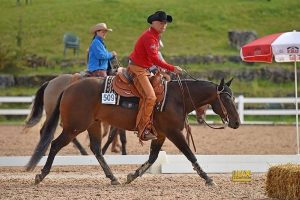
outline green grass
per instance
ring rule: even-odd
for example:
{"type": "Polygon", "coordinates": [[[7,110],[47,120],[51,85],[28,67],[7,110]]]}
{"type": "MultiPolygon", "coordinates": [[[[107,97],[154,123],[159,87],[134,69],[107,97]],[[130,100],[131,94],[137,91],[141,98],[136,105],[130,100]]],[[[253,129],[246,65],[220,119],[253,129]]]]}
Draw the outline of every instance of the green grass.
{"type": "Polygon", "coordinates": [[[0,90],[0,96],[31,96],[35,94],[38,88],[39,87],[11,87],[7,88],[4,88],[0,90]]]}
{"type": "MultiPolygon", "coordinates": [[[[136,0],[89,0],[85,1],[77,0],[36,0],[25,6],[23,0],[21,6],[17,6],[15,0],[2,0],[0,6],[0,45],[4,46],[15,54],[17,50],[16,41],[20,26],[20,18],[22,23],[21,31],[22,41],[22,52],[44,56],[52,63],[63,59],[63,46],[62,37],[65,32],[73,32],[79,35],[81,39],[81,51],[79,56],[73,56],[71,51],[67,52],[67,59],[84,59],[92,36],[88,32],[90,27],[99,22],[106,22],[114,31],[107,36],[107,43],[108,49],[117,51],[120,56],[128,56],[131,51],[136,40],[140,33],[148,27],[146,20],[147,16],[157,10],[164,10],[173,16],[174,20],[168,27],[168,31],[162,35],[165,46],[162,53],[167,56],[178,55],[238,55],[239,51],[229,47],[227,35],[229,30],[255,30],[261,36],[272,33],[294,30],[300,30],[299,19],[300,7],[297,0],[287,0],[283,2],[279,0],[234,0],[230,1],[218,0],[213,1],[207,0],[189,0],[185,1],[177,0],[148,0],[144,1],[136,0]]],[[[235,93],[247,96],[282,96],[293,93],[293,83],[283,83],[279,84],[261,80],[256,80],[252,82],[235,80],[233,86],[235,93]]],[[[52,74],[73,73],[83,70],[86,66],[62,67],[48,67],[29,68],[21,65],[17,68],[11,67],[0,69],[0,73],[20,75],[29,74],[52,74]]],[[[279,64],[263,64],[245,65],[226,62],[221,64],[198,64],[182,66],[190,72],[209,72],[210,70],[231,71],[233,75],[236,70],[245,70],[267,66],[271,67],[279,64]]],[[[13,92],[6,90],[0,93],[13,93],[20,95],[32,92],[17,92],[18,88],[12,88],[13,92]]],[[[293,68],[288,64],[281,64],[281,67],[293,68]]]]}
{"type": "MultiPolygon", "coordinates": [[[[114,31],[107,36],[107,43],[108,49],[115,50],[122,56],[126,56],[130,53],[139,34],[147,27],[146,18],[156,10],[165,10],[173,16],[174,20],[168,27],[168,31],[163,36],[165,47],[162,51],[167,55],[203,55],[212,54],[227,55],[238,54],[238,51],[229,47],[227,36],[228,30],[255,30],[261,36],[272,33],[294,30],[300,30],[299,19],[300,8],[298,0],[274,0],[270,1],[264,0],[234,0],[230,1],[220,0],[167,0],[163,1],[159,0],[89,0],[85,1],[77,0],[35,0],[29,5],[16,6],[16,0],[2,0],[0,6],[0,31],[1,43],[12,49],[16,49],[16,37],[19,30],[20,18],[22,25],[21,34],[23,51],[55,59],[62,57],[63,47],[62,37],[65,32],[73,32],[81,37],[81,51],[79,57],[84,58],[91,38],[88,31],[91,26],[99,22],[106,22],[114,31]]],[[[70,51],[67,57],[73,57],[70,51]]]]}
{"type": "MultiPolygon", "coordinates": [[[[106,22],[114,31],[108,34],[106,43],[109,50],[116,50],[121,57],[129,55],[138,37],[148,26],[145,19],[156,10],[164,10],[173,16],[174,22],[169,24],[167,32],[162,35],[165,46],[162,51],[165,56],[182,55],[238,55],[239,51],[230,47],[228,43],[228,31],[233,30],[249,31],[254,30],[261,36],[273,33],[295,30],[300,30],[300,8],[298,0],[233,0],[229,1],[221,0],[163,0],[85,0],[33,0],[32,4],[26,5],[22,2],[21,6],[16,6],[16,0],[1,0],[0,9],[0,46],[4,46],[11,56],[19,53],[28,54],[34,54],[47,57],[51,63],[63,59],[63,35],[67,32],[73,32],[81,38],[81,50],[79,56],[74,56],[70,50],[65,58],[72,59],[84,59],[92,36],[88,32],[91,26],[100,22],[106,22]],[[22,39],[22,49],[17,48],[16,38],[19,34],[22,39]]],[[[232,87],[236,96],[242,94],[247,97],[260,96],[266,97],[289,96],[294,95],[294,83],[274,83],[267,80],[241,81],[234,80],[232,87]]],[[[84,66],[64,67],[45,67],[31,68],[19,66],[18,68],[11,67],[0,69],[0,73],[4,73],[20,75],[29,74],[56,74],[77,72],[83,70],[84,66]]],[[[220,64],[196,65],[183,66],[190,72],[208,72],[212,70],[230,70],[233,75],[235,70],[244,70],[266,66],[271,67],[277,65],[256,64],[252,66],[229,63],[220,64]]],[[[12,87],[0,89],[0,96],[25,96],[32,95],[36,92],[37,88],[12,87]]],[[[292,69],[292,65],[284,64],[280,66],[292,69]]],[[[220,80],[212,80],[216,82],[220,80]]]]}
{"type": "Polygon", "coordinates": [[[12,117],[0,116],[0,125],[24,125],[24,124],[26,117],[27,116],[16,116],[12,117]]]}

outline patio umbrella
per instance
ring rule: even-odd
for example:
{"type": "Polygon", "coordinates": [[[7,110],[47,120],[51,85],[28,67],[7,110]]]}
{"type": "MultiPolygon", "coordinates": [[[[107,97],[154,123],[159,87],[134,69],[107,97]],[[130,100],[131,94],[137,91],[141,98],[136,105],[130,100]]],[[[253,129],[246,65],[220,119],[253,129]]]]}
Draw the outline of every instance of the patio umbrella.
{"type": "Polygon", "coordinates": [[[295,95],[296,103],[295,101],[296,109],[296,121],[297,143],[297,151],[299,155],[299,139],[298,116],[298,111],[297,80],[297,64],[300,60],[300,32],[294,31],[292,32],[278,33],[265,36],[249,43],[245,45],[241,48],[240,55],[242,59],[247,62],[261,62],[272,63],[274,57],[276,62],[294,62],[295,82],[295,95]]]}

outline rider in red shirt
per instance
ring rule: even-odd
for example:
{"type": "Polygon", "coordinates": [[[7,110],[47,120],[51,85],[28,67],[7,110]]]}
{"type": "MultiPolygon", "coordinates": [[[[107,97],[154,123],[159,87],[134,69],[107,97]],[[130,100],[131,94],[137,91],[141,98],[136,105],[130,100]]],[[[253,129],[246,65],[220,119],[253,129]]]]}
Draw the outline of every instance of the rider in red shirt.
{"type": "Polygon", "coordinates": [[[132,53],[131,52],[130,59],[136,64],[144,68],[148,68],[154,65],[157,66],[167,69],[171,71],[174,71],[174,66],[163,61],[159,58],[158,49],[159,51],[160,44],[159,46],[160,33],[152,27],[151,27],[145,31],[139,38],[132,53]]]}
{"type": "Polygon", "coordinates": [[[147,140],[156,139],[156,136],[153,134],[152,127],[151,117],[153,113],[153,109],[155,104],[156,98],[153,88],[149,80],[148,76],[150,76],[149,68],[154,65],[159,67],[164,68],[175,73],[181,73],[182,69],[178,66],[174,66],[165,62],[165,61],[160,59],[158,54],[159,46],[160,35],[166,30],[167,24],[172,22],[172,16],[168,15],[163,11],[158,11],[148,17],[147,22],[151,24],[149,29],[148,29],[141,35],[136,43],[133,51],[130,55],[130,60],[128,68],[128,71],[134,75],[133,80],[134,84],[138,91],[141,97],[139,105],[139,110],[136,121],[136,126],[138,130],[138,135],[141,140],[147,140]]]}

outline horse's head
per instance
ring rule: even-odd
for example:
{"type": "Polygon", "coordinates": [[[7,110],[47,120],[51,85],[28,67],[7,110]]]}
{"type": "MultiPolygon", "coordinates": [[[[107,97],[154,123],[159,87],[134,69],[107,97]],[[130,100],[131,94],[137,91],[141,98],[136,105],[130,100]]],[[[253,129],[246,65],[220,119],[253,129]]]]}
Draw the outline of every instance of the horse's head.
{"type": "Polygon", "coordinates": [[[240,123],[240,119],[234,101],[234,97],[232,92],[230,88],[230,85],[232,81],[232,79],[226,83],[224,83],[224,79],[222,79],[220,83],[216,88],[217,96],[216,100],[211,104],[212,108],[213,111],[221,117],[223,122],[228,124],[228,126],[235,129],[239,127],[240,123]]]}

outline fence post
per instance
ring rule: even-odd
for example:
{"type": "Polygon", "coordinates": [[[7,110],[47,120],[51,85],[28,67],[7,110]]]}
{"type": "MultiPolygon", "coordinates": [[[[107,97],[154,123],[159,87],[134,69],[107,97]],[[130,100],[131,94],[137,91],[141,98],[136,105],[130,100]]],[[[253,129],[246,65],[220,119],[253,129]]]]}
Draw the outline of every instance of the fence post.
{"type": "Polygon", "coordinates": [[[238,100],[238,111],[240,118],[241,124],[245,123],[244,122],[244,97],[243,95],[239,95],[238,100]]]}
{"type": "Polygon", "coordinates": [[[161,174],[161,169],[162,165],[167,163],[168,162],[167,157],[167,155],[165,151],[160,151],[158,157],[151,167],[148,170],[149,173],[154,174],[161,174]]]}

